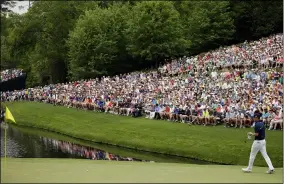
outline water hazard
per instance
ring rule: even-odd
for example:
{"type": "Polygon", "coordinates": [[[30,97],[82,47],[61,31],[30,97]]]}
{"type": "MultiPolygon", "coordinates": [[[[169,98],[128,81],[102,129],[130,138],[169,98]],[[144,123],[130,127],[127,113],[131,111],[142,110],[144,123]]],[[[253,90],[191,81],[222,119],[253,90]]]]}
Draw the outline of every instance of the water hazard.
{"type": "MultiPolygon", "coordinates": [[[[211,163],[196,160],[165,155],[138,151],[106,145],[98,144],[92,142],[88,142],[79,140],[53,133],[36,129],[30,128],[25,128],[16,126],[6,125],[6,156],[9,157],[36,158],[75,158],[95,160],[125,161],[132,161],[155,162],[187,163],[200,164],[209,164],[211,163]]],[[[5,151],[5,127],[1,125],[1,157],[4,157],[5,151]]]]}

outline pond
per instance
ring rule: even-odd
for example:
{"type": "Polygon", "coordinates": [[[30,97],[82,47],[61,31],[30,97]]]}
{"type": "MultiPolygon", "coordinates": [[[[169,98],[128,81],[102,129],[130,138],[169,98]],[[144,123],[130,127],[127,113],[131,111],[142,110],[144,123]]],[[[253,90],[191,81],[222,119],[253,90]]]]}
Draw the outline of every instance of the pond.
{"type": "Polygon", "coordinates": [[[29,128],[12,125],[5,125],[1,124],[1,157],[4,157],[5,151],[5,127],[6,129],[6,156],[9,157],[36,158],[68,158],[81,159],[100,160],[123,161],[136,161],[153,162],[176,163],[206,164],[213,164],[203,161],[202,161],[180,157],[140,151],[102,144],[92,142],[84,141],[53,133],[32,128],[29,128]]]}

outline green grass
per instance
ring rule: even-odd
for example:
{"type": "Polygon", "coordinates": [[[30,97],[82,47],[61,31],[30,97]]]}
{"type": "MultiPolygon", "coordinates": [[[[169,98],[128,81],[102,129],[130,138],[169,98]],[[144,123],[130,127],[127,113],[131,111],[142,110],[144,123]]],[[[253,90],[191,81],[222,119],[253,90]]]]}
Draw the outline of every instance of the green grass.
{"type": "MultiPolygon", "coordinates": [[[[16,102],[7,104],[14,116],[18,124],[52,131],[91,141],[106,143],[135,149],[167,154],[188,157],[203,160],[226,164],[246,165],[249,157],[251,142],[244,143],[247,131],[253,131],[250,129],[237,129],[231,128],[227,129],[221,126],[214,127],[194,126],[190,126],[186,124],[172,123],[164,121],[150,120],[143,118],[136,119],[129,117],[122,117],[115,115],[96,113],[89,111],[84,111],[62,107],[53,106],[48,104],[29,102],[16,102]]],[[[267,131],[267,151],[275,167],[282,167],[283,159],[283,153],[282,149],[283,141],[281,131],[267,131]]],[[[255,162],[255,166],[267,166],[264,160],[259,153],[255,162]]]]}
{"type": "Polygon", "coordinates": [[[190,182],[199,183],[281,183],[283,169],[276,169],[275,173],[270,175],[265,174],[266,168],[254,167],[253,172],[251,173],[242,173],[241,168],[243,166],[228,166],[212,165],[208,166],[200,165],[178,164],[153,163],[131,162],[99,161],[72,159],[37,159],[7,158],[6,163],[2,157],[1,160],[1,182],[6,183],[61,183],[135,183],[192,183],[190,182]]]}

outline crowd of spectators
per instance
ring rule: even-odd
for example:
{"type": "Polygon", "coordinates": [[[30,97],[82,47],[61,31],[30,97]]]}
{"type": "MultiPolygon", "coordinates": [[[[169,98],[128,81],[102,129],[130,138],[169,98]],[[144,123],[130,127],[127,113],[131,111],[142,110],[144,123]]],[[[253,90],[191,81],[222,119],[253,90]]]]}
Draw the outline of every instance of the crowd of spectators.
{"type": "Polygon", "coordinates": [[[245,42],[241,44],[237,45],[233,45],[228,47],[222,47],[216,50],[211,51],[206,53],[202,53],[196,56],[189,57],[185,57],[174,60],[165,65],[162,65],[159,69],[162,73],[166,73],[171,74],[181,73],[189,71],[209,71],[221,69],[226,68],[233,69],[237,67],[243,66],[249,68],[257,65],[262,68],[277,67],[283,66],[283,45],[282,34],[272,35],[272,36],[255,41],[251,42],[245,42]]]}
{"type": "Polygon", "coordinates": [[[126,157],[122,157],[118,155],[113,154],[97,149],[91,147],[87,147],[79,145],[69,142],[56,140],[51,138],[41,137],[42,142],[43,140],[44,145],[48,146],[50,145],[52,146],[54,150],[64,152],[62,153],[67,153],[72,156],[77,157],[90,159],[95,160],[101,160],[120,161],[139,161],[148,162],[150,161],[126,157]]]}
{"type": "Polygon", "coordinates": [[[223,123],[225,127],[232,126],[242,128],[252,126],[252,118],[255,110],[260,110],[263,114],[263,119],[266,123],[269,129],[282,128],[283,90],[283,74],[280,69],[283,65],[282,44],[282,34],[278,34],[252,42],[222,48],[195,56],[189,58],[185,57],[172,61],[160,67],[156,70],[148,72],[135,72],[112,77],[107,77],[71,82],[63,84],[56,84],[19,91],[6,92],[1,95],[4,100],[33,100],[71,107],[131,116],[137,117],[143,115],[151,119],[161,119],[176,122],[205,125],[215,125],[223,123]]]}
{"type": "Polygon", "coordinates": [[[8,80],[19,77],[23,75],[23,70],[21,69],[8,69],[1,71],[1,75],[0,82],[8,81],[8,80]]]}

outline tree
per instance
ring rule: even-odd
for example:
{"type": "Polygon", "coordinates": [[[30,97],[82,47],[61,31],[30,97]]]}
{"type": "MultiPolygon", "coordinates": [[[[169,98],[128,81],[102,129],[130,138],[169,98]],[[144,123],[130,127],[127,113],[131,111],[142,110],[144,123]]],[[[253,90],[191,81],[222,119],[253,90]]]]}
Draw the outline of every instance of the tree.
{"type": "Polygon", "coordinates": [[[267,36],[274,33],[278,33],[282,32],[283,24],[283,1],[230,1],[230,5],[232,10],[234,14],[234,23],[236,28],[236,32],[233,39],[240,41],[257,39],[264,36],[267,36]]]}
{"type": "Polygon", "coordinates": [[[184,55],[185,51],[189,44],[184,38],[182,31],[182,26],[180,20],[179,12],[175,10],[173,2],[164,2],[146,1],[137,3],[133,8],[131,16],[127,22],[127,28],[125,32],[128,40],[127,49],[132,56],[136,58],[141,58],[142,60],[146,60],[146,62],[155,63],[164,61],[164,59],[177,56],[184,55]]]}
{"type": "Polygon", "coordinates": [[[1,67],[2,69],[7,68],[16,67],[17,65],[17,64],[13,59],[11,53],[11,44],[9,39],[11,35],[11,31],[20,21],[20,15],[12,13],[11,12],[9,16],[5,16],[4,14],[1,14],[1,67]]]}
{"type": "Polygon", "coordinates": [[[128,7],[115,4],[106,8],[102,9],[98,7],[94,10],[86,11],[85,15],[79,18],[74,29],[70,34],[68,42],[69,47],[70,69],[70,77],[73,79],[87,78],[105,75],[112,75],[120,71],[122,65],[121,60],[126,58],[126,55],[123,31],[125,28],[125,17],[127,17],[128,7]]]}
{"type": "Polygon", "coordinates": [[[85,9],[92,8],[93,2],[54,2],[38,1],[33,3],[33,5],[26,14],[22,15],[22,23],[15,27],[11,35],[13,35],[12,42],[13,48],[12,52],[14,56],[14,59],[20,61],[19,66],[23,67],[28,72],[33,73],[33,77],[31,80],[28,75],[28,81],[30,85],[62,82],[66,81],[68,66],[67,56],[68,50],[66,42],[69,32],[75,24],[75,22],[78,18],[85,10],[85,9]]]}
{"type": "MultiPolygon", "coordinates": [[[[165,59],[196,54],[213,49],[222,45],[254,39],[276,33],[282,32],[283,20],[282,10],[283,2],[277,1],[221,1],[217,2],[201,1],[177,1],[173,2],[157,1],[146,1],[142,2],[126,1],[118,2],[104,0],[95,2],[79,1],[35,1],[26,14],[18,15],[10,12],[8,17],[2,10],[1,17],[1,67],[15,67],[23,68],[28,75],[27,82],[28,86],[52,83],[65,82],[69,80],[87,78],[105,75],[114,75],[152,66],[165,59]]],[[[9,1],[1,1],[1,9],[3,4],[9,5],[9,1]]]]}
{"type": "Polygon", "coordinates": [[[203,1],[183,1],[175,5],[180,12],[183,25],[184,32],[186,39],[190,40],[192,44],[189,50],[190,54],[195,54],[215,48],[228,43],[231,39],[235,29],[233,22],[232,15],[228,2],[224,1],[215,2],[203,1]]]}

